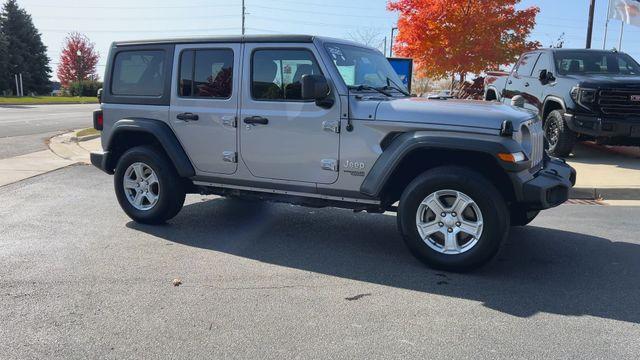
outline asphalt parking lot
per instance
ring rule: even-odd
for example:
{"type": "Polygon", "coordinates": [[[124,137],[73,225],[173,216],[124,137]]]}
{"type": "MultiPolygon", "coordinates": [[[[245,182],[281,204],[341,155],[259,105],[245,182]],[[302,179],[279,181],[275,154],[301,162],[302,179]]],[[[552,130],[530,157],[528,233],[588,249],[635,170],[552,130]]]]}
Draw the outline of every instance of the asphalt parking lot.
{"type": "Polygon", "coordinates": [[[453,274],[431,270],[418,263],[407,251],[396,231],[395,216],[364,214],[334,209],[311,209],[282,204],[251,203],[211,197],[190,196],[184,210],[168,225],[152,227],[132,223],[118,207],[112,188],[112,178],[89,166],[73,166],[0,188],[0,337],[0,357],[6,359],[45,358],[328,358],[507,358],[598,358],[637,359],[640,351],[640,207],[565,205],[542,214],[531,226],[514,229],[501,255],[490,265],[472,274],[453,274]],[[175,277],[184,283],[174,288],[175,277]]]}

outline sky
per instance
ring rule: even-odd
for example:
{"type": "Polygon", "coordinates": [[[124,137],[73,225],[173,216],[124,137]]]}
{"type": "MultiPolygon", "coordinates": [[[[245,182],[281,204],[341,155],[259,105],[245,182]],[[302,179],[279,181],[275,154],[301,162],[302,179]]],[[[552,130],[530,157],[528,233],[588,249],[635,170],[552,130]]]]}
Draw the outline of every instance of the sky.
{"type": "MultiPolygon", "coordinates": [[[[241,30],[241,0],[18,0],[19,5],[30,13],[36,26],[41,33],[54,69],[54,77],[65,36],[72,31],[84,33],[94,42],[101,57],[97,71],[102,78],[109,46],[112,41],[123,40],[190,36],[239,34],[241,30]]],[[[251,34],[312,34],[359,40],[359,34],[379,34],[381,44],[383,36],[390,37],[391,28],[396,25],[397,15],[386,10],[386,0],[246,0],[246,33],[251,34]]],[[[531,39],[540,41],[545,47],[551,46],[564,32],[565,47],[585,47],[589,0],[522,0],[518,7],[538,6],[541,10],[537,18],[537,24],[531,35],[531,39]]],[[[592,48],[602,48],[607,11],[607,0],[596,0],[596,5],[592,48]]],[[[640,61],[640,27],[625,26],[621,49],[640,61]]],[[[621,23],[617,20],[610,20],[606,48],[618,47],[621,23]]]]}

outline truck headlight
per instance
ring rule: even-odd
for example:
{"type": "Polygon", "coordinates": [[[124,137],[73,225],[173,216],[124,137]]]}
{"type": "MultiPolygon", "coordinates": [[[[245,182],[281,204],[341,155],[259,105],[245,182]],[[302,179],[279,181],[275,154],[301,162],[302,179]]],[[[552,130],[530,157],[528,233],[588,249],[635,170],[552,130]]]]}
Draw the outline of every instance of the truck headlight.
{"type": "Polygon", "coordinates": [[[573,87],[570,93],[572,99],[577,103],[582,105],[594,103],[596,96],[596,89],[583,88],[577,87],[573,87]]]}

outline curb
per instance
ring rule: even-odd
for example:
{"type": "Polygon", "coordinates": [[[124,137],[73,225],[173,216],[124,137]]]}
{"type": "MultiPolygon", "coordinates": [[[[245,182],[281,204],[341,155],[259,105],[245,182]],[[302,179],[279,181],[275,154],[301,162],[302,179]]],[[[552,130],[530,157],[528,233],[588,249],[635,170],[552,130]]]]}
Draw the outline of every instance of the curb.
{"type": "Polygon", "coordinates": [[[70,140],[76,142],[82,142],[92,140],[100,137],[102,135],[98,134],[94,134],[90,135],[84,136],[79,137],[75,136],[70,137],[70,140]]]}
{"type": "Polygon", "coordinates": [[[99,103],[97,102],[53,102],[51,103],[0,103],[0,107],[5,106],[21,106],[19,105],[27,106],[48,105],[87,105],[94,104],[99,105],[99,103]]]}
{"type": "Polygon", "coordinates": [[[82,142],[87,141],[101,137],[101,133],[93,134],[82,136],[80,136],[76,135],[83,131],[89,129],[94,129],[92,128],[84,128],[86,129],[82,129],[74,131],[69,140],[75,142],[82,142]]]}
{"type": "Polygon", "coordinates": [[[570,190],[569,197],[571,199],[594,200],[602,199],[607,200],[640,200],[640,188],[597,188],[575,187],[570,190]]]}

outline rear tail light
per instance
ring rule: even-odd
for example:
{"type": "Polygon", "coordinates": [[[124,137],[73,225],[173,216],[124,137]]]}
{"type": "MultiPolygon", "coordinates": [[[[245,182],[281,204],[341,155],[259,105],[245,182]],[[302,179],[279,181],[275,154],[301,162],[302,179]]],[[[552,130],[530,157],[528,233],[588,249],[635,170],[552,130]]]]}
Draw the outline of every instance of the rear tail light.
{"type": "Polygon", "coordinates": [[[103,130],[103,111],[99,109],[100,110],[94,110],[93,115],[93,126],[95,129],[100,131],[103,130]]]}

